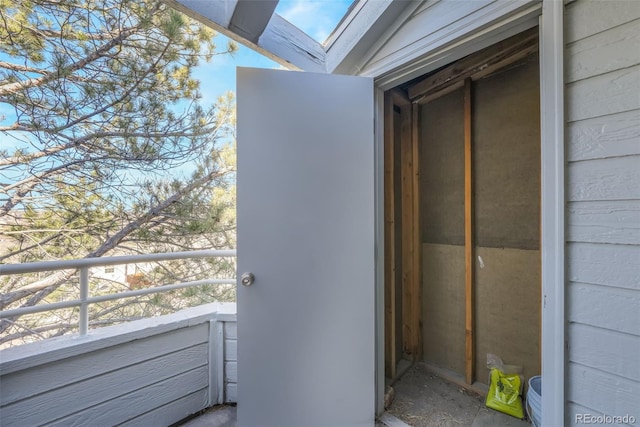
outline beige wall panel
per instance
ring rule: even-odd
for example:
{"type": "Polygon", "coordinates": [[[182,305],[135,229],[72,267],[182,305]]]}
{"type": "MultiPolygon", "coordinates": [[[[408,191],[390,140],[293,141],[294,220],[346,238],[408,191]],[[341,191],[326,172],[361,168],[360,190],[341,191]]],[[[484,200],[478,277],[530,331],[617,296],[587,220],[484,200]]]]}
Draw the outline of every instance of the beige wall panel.
{"type": "Polygon", "coordinates": [[[493,353],[501,357],[505,363],[523,366],[526,379],[534,375],[540,375],[540,306],[540,252],[536,250],[528,250],[478,247],[476,251],[476,278],[475,283],[476,315],[475,319],[476,347],[475,367],[478,381],[487,384],[488,372],[486,365],[486,353],[493,353]]]}
{"type": "Polygon", "coordinates": [[[464,125],[463,90],[457,90],[434,100],[420,107],[420,203],[422,235],[423,243],[431,243],[453,245],[464,245],[464,125]]]}
{"type": "Polygon", "coordinates": [[[539,75],[537,58],[531,56],[527,63],[473,83],[473,131],[475,245],[485,247],[508,247],[524,249],[538,249],[540,237],[540,136],[539,75]]]}
{"type": "Polygon", "coordinates": [[[464,375],[465,365],[465,322],[464,299],[464,246],[429,244],[423,244],[422,251],[423,267],[422,310],[423,354],[426,362],[452,371],[460,375],[464,375]]]}

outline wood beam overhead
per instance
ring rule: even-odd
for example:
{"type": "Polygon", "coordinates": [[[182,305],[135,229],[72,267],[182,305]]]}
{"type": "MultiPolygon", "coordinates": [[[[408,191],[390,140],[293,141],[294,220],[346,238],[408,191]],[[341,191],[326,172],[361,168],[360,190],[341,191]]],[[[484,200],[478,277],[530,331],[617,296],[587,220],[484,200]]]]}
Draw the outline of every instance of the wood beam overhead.
{"type": "MultiPolygon", "coordinates": [[[[238,0],[168,0],[163,2],[208,26],[223,28],[228,27],[235,10],[238,0]]],[[[213,28],[217,30],[218,28],[213,28]]]]}
{"type": "Polygon", "coordinates": [[[537,27],[512,37],[454,63],[433,74],[429,75],[408,88],[409,99],[421,101],[419,97],[429,97],[434,94],[455,85],[462,86],[463,82],[467,77],[475,80],[485,77],[506,66],[538,51],[538,31],[537,27]]]}
{"type": "Polygon", "coordinates": [[[168,5],[234,40],[256,51],[290,69],[326,73],[325,62],[326,53],[322,45],[277,14],[273,12],[277,4],[277,0],[254,1],[248,0],[160,0],[168,5]]]}
{"type": "Polygon", "coordinates": [[[260,48],[270,53],[270,55],[279,58],[283,58],[279,62],[288,68],[314,72],[327,72],[325,68],[325,58],[326,54],[322,45],[314,40],[301,30],[287,21],[278,14],[274,14],[269,24],[260,38],[258,44],[260,48]],[[282,60],[287,61],[284,64],[282,60]]]}
{"type": "Polygon", "coordinates": [[[240,36],[254,43],[258,43],[259,38],[263,33],[272,17],[279,0],[263,0],[259,1],[251,0],[238,0],[231,19],[227,28],[240,36]]]}
{"type": "Polygon", "coordinates": [[[260,53],[288,68],[313,72],[344,74],[358,74],[363,55],[365,56],[390,37],[398,26],[419,6],[420,2],[388,0],[357,0],[323,45],[274,12],[279,0],[160,0],[192,18],[199,21],[230,38],[260,53]]]}

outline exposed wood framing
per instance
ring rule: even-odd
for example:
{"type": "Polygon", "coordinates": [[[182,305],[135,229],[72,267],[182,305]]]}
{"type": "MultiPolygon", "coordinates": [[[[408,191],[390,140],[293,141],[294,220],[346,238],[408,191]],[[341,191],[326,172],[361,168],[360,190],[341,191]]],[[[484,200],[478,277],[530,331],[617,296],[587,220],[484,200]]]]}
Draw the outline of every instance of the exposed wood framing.
{"type": "Polygon", "coordinates": [[[400,143],[401,163],[401,175],[402,231],[402,276],[403,280],[402,287],[403,348],[406,356],[413,360],[418,360],[420,351],[420,298],[419,265],[416,260],[419,255],[419,229],[415,228],[418,220],[416,209],[417,205],[416,200],[418,189],[416,178],[417,170],[417,159],[413,157],[418,148],[414,148],[417,143],[417,123],[412,104],[407,102],[406,107],[401,109],[401,139],[400,143]]]}
{"type": "Polygon", "coordinates": [[[464,170],[464,199],[465,255],[465,377],[467,384],[472,384],[474,380],[474,301],[473,282],[474,278],[473,271],[473,203],[472,170],[472,136],[471,111],[472,101],[471,78],[467,77],[464,82],[464,161],[465,165],[464,170]]]}
{"type": "Polygon", "coordinates": [[[420,97],[416,100],[414,102],[421,105],[426,104],[436,99],[455,91],[464,87],[464,81],[458,81],[439,90],[420,97]]]}
{"type": "Polygon", "coordinates": [[[422,232],[420,226],[420,143],[418,131],[419,115],[420,107],[415,104],[411,104],[411,152],[413,160],[412,166],[413,180],[412,184],[413,196],[413,204],[412,208],[413,220],[412,228],[413,258],[413,265],[414,267],[411,285],[413,289],[414,298],[411,302],[414,328],[415,328],[413,337],[416,357],[422,357],[422,249],[422,232]]]}
{"type": "Polygon", "coordinates": [[[421,252],[420,203],[420,195],[419,140],[419,106],[415,104],[411,104],[411,111],[412,116],[411,123],[412,174],[412,237],[413,255],[412,253],[413,275],[410,285],[413,298],[410,302],[411,310],[410,315],[412,324],[414,328],[412,332],[412,347],[414,359],[422,357],[421,351],[422,347],[421,343],[422,327],[421,304],[422,267],[421,252]]]}
{"type": "Polygon", "coordinates": [[[510,64],[524,58],[538,50],[538,29],[534,28],[525,32],[512,37],[454,63],[414,84],[408,88],[409,97],[413,100],[422,97],[428,97],[444,90],[451,91],[450,87],[454,85],[460,85],[462,81],[468,78],[475,80],[485,77],[510,64]]]}
{"type": "Polygon", "coordinates": [[[413,241],[413,191],[412,186],[413,178],[411,123],[411,113],[401,115],[401,138],[400,143],[401,181],[402,229],[402,287],[403,351],[409,358],[415,359],[417,347],[414,340],[415,328],[412,313],[412,301],[418,297],[414,292],[413,279],[414,270],[413,261],[414,246],[413,241]]]}
{"type": "Polygon", "coordinates": [[[398,90],[387,92],[385,107],[385,328],[388,332],[385,341],[386,372],[392,379],[395,375],[398,361],[395,352],[396,326],[396,288],[401,285],[402,301],[402,332],[403,356],[416,361],[420,354],[420,249],[418,182],[418,148],[417,129],[414,108],[404,93],[398,90]],[[401,218],[395,218],[394,205],[396,200],[395,183],[398,171],[394,170],[395,156],[394,145],[399,143],[400,163],[400,200],[402,213],[401,218]],[[401,225],[401,242],[402,260],[400,266],[395,249],[395,225],[398,220],[401,225]],[[394,123],[394,108],[400,109],[400,140],[396,142],[394,130],[399,123],[394,123]],[[402,283],[395,283],[395,273],[399,267],[401,271],[402,283]]]}

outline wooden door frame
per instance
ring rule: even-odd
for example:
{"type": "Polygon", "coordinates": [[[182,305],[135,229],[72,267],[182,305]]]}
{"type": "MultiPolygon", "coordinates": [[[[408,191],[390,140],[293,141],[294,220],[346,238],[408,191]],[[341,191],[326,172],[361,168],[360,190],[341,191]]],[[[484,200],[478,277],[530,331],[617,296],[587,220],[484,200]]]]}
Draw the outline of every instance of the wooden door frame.
{"type": "MultiPolygon", "coordinates": [[[[563,0],[542,0],[542,7],[538,4],[531,12],[535,21],[528,15],[504,17],[493,25],[490,31],[471,30],[459,38],[456,51],[478,51],[510,36],[539,24],[541,115],[541,204],[542,315],[542,375],[549,380],[543,382],[543,425],[560,425],[564,424],[565,404],[565,273],[565,183],[564,124],[564,38],[563,34],[564,4],[563,0]]],[[[426,52],[432,61],[420,61],[412,59],[393,66],[394,71],[374,76],[377,96],[376,113],[376,144],[378,157],[376,175],[378,186],[376,194],[381,201],[384,197],[383,187],[384,165],[383,156],[384,138],[383,134],[384,100],[383,91],[403,83],[418,75],[425,74],[464,55],[452,59],[449,45],[426,52]]],[[[377,289],[380,302],[377,309],[378,342],[378,384],[384,380],[384,338],[384,307],[383,303],[384,277],[384,247],[378,246],[378,262],[377,289]]],[[[378,223],[377,241],[382,245],[383,240],[384,214],[383,203],[378,203],[378,223]]],[[[384,386],[377,388],[378,413],[383,411],[384,386]]]]}
{"type": "Polygon", "coordinates": [[[420,305],[422,288],[421,284],[419,184],[419,158],[418,111],[421,106],[459,89],[463,91],[464,107],[464,279],[465,331],[465,384],[471,387],[475,380],[475,332],[473,212],[472,110],[472,81],[489,76],[538,52],[538,28],[534,27],[448,65],[436,72],[416,79],[406,86],[406,91],[395,88],[387,92],[385,99],[385,149],[384,153],[385,217],[385,330],[389,332],[385,345],[385,371],[390,378],[396,378],[396,354],[393,348],[396,337],[396,300],[396,268],[402,268],[403,318],[403,336],[404,358],[415,361],[421,356],[421,324],[420,305]],[[401,223],[402,243],[402,266],[398,265],[395,242],[396,221],[395,210],[398,195],[394,194],[398,174],[395,170],[397,143],[401,144],[402,214],[401,223]],[[397,126],[395,119],[396,108],[400,112],[401,130],[400,141],[395,141],[397,126]]]}
{"type": "Polygon", "coordinates": [[[416,362],[421,356],[421,250],[419,200],[419,157],[417,127],[417,109],[402,91],[394,89],[385,93],[384,102],[384,264],[384,322],[386,331],[384,347],[385,361],[385,373],[392,379],[396,377],[397,360],[395,347],[396,337],[396,291],[400,285],[402,296],[402,356],[416,362]],[[395,218],[396,184],[395,158],[396,144],[400,144],[399,148],[401,159],[400,184],[402,212],[402,218],[395,218]],[[402,264],[398,266],[395,250],[396,220],[400,220],[401,234],[402,264]],[[400,141],[395,141],[395,132],[394,109],[400,110],[400,141]],[[396,283],[396,268],[401,268],[402,283],[396,283]]]}

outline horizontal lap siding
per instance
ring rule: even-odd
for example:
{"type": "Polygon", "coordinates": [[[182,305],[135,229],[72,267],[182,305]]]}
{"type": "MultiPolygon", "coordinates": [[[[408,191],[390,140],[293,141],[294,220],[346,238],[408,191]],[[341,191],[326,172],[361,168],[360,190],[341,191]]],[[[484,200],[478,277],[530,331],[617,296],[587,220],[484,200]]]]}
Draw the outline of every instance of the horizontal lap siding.
{"type": "Polygon", "coordinates": [[[2,377],[2,407],[17,400],[40,394],[52,389],[53,384],[60,387],[90,379],[102,374],[119,370],[128,366],[132,366],[183,348],[187,348],[196,344],[206,342],[206,325],[202,324],[197,327],[181,329],[164,334],[152,336],[135,342],[122,344],[94,352],[86,353],[29,369],[19,371],[2,377]],[[22,384],[30,384],[29,388],[21,387],[22,384]]]}
{"type": "Polygon", "coordinates": [[[116,332],[105,340],[113,340],[113,345],[97,350],[74,344],[70,348],[68,357],[31,366],[3,375],[1,379],[0,410],[2,414],[2,426],[47,425],[73,426],[126,424],[131,425],[170,425],[206,407],[209,401],[209,319],[201,319],[191,324],[176,322],[175,328],[145,329],[144,336],[134,340],[122,342],[116,332]]]}
{"type": "MultiPolygon", "coordinates": [[[[636,290],[624,289],[608,286],[603,286],[571,282],[568,289],[571,296],[567,306],[568,316],[572,323],[578,323],[591,326],[595,326],[612,331],[617,331],[635,336],[640,335],[640,311],[638,307],[640,303],[640,293],[636,290]],[[610,310],[613,305],[616,311],[610,310]]],[[[636,353],[633,358],[637,358],[640,353],[636,353]]],[[[629,353],[628,349],[633,347],[626,347],[626,353],[629,353]]],[[[637,369],[638,365],[628,368],[637,369]]]]}
{"type": "MultiPolygon", "coordinates": [[[[640,100],[637,90],[640,79],[640,65],[626,68],[568,83],[567,88],[567,120],[576,121],[613,114],[626,111],[637,110],[640,106],[640,100]]],[[[617,49],[617,46],[610,46],[609,49],[617,49]]],[[[625,55],[624,50],[619,50],[625,55]]]]}
{"type": "MultiPolygon", "coordinates": [[[[166,380],[161,381],[87,409],[49,424],[51,426],[69,427],[73,426],[106,425],[115,425],[123,423],[144,413],[171,403],[177,399],[200,390],[206,391],[208,384],[208,366],[202,366],[166,380]]],[[[165,425],[169,425],[180,420],[183,416],[171,416],[165,420],[165,425]]],[[[202,409],[206,406],[206,398],[204,402],[202,409]]]]}
{"type": "MultiPolygon", "coordinates": [[[[26,425],[36,425],[45,412],[50,419],[57,419],[73,414],[75,410],[101,404],[106,401],[113,402],[119,397],[138,390],[147,388],[158,382],[206,365],[208,357],[206,344],[199,345],[148,360],[103,374],[97,374],[82,381],[61,386],[65,382],[60,380],[56,381],[58,388],[15,403],[4,408],[9,415],[3,417],[3,421],[10,423],[14,422],[26,425]],[[74,404],[58,405],[59,401],[74,402],[74,404]]],[[[102,366],[108,366],[108,359],[95,358],[95,371],[100,372],[102,366]]],[[[48,384],[55,383],[47,379],[48,384]]],[[[53,369],[46,369],[45,374],[53,369]]],[[[132,350],[126,349],[127,354],[132,350]]]]}
{"type": "Polygon", "coordinates": [[[208,405],[208,391],[206,388],[175,400],[150,412],[141,415],[122,424],[124,426],[130,427],[137,426],[141,427],[154,426],[162,426],[166,425],[168,420],[174,419],[181,420],[186,418],[200,411],[208,405]]]}
{"type": "Polygon", "coordinates": [[[568,425],[576,424],[576,414],[618,416],[631,415],[640,420],[640,278],[640,47],[640,1],[611,1],[579,0],[566,6],[565,20],[566,40],[565,63],[566,92],[567,208],[567,336],[568,352],[566,421],[568,425]]]}
{"type": "Polygon", "coordinates": [[[574,283],[584,283],[609,287],[617,287],[640,292],[640,246],[634,245],[624,245],[581,243],[572,242],[568,247],[567,260],[567,278],[574,283]]]}
{"type": "Polygon", "coordinates": [[[640,109],[625,112],[569,123],[567,127],[567,138],[568,142],[567,157],[570,162],[575,162],[583,160],[589,160],[638,155],[638,146],[640,139],[640,109]]]}
{"type": "Polygon", "coordinates": [[[568,207],[568,214],[572,219],[567,231],[568,239],[573,242],[611,243],[620,244],[640,245],[640,200],[616,200],[612,201],[571,202],[568,207]]]}

